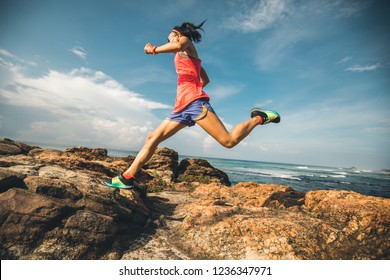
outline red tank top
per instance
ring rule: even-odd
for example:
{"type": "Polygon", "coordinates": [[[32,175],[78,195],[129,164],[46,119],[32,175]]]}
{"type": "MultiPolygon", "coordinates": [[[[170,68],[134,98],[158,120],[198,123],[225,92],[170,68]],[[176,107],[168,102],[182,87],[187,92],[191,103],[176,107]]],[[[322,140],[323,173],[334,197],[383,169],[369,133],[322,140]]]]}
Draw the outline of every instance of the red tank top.
{"type": "Polygon", "coordinates": [[[186,56],[178,52],[175,56],[174,61],[176,69],[178,76],[178,83],[176,100],[173,112],[178,112],[182,110],[193,101],[201,98],[210,99],[208,95],[204,92],[200,77],[201,64],[201,60],[189,57],[186,56]]]}

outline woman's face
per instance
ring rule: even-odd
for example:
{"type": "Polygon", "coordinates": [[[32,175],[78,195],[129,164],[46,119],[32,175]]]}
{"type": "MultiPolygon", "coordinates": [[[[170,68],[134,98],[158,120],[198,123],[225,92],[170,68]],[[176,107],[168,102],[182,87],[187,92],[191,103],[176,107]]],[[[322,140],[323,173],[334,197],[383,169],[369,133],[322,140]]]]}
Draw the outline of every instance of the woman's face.
{"type": "Polygon", "coordinates": [[[180,38],[180,34],[176,31],[174,30],[170,32],[168,36],[168,42],[178,42],[180,38]]]}

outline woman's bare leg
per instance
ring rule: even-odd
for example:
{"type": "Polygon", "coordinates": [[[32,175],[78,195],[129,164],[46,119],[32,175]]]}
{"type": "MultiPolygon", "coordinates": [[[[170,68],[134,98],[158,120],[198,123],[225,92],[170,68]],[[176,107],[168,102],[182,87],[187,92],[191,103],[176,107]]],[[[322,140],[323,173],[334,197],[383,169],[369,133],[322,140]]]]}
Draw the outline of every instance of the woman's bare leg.
{"type": "Polygon", "coordinates": [[[124,177],[134,176],[141,167],[150,160],[156,149],[159,144],[172,136],[180,130],[186,127],[186,125],[181,123],[168,120],[164,120],[147,138],[144,145],[137,155],[135,159],[131,165],[123,174],[124,177]]]}
{"type": "Polygon", "coordinates": [[[232,148],[242,141],[256,126],[260,124],[259,119],[255,117],[249,120],[239,124],[233,128],[230,132],[226,129],[222,122],[215,113],[209,111],[206,117],[201,120],[197,121],[197,124],[202,127],[205,131],[222,145],[227,148],[232,148]]]}

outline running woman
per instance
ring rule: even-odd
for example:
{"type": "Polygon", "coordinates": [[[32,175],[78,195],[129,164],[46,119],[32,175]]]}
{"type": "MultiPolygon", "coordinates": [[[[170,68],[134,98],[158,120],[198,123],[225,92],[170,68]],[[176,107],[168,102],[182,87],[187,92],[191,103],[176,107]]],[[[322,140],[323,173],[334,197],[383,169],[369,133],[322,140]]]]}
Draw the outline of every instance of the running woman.
{"type": "Polygon", "coordinates": [[[168,43],[158,46],[147,43],[144,48],[144,53],[155,55],[162,53],[175,53],[174,61],[177,74],[178,74],[178,82],[176,100],[173,111],[146,139],[144,145],[129,168],[121,174],[104,182],[106,186],[117,188],[130,189],[134,188],[139,191],[135,178],[136,173],[143,165],[149,161],[159,144],[172,136],[184,128],[193,126],[197,124],[223,146],[227,148],[232,148],[242,141],[256,126],[271,123],[280,123],[280,117],[278,113],[274,111],[255,108],[251,110],[250,119],[237,125],[230,131],[227,130],[213,109],[209,102],[210,98],[202,89],[209,83],[209,78],[205,70],[201,65],[201,62],[194,44],[201,41],[201,35],[198,31],[198,29],[205,31],[201,28],[205,21],[198,25],[192,23],[186,22],[179,26],[174,27],[168,36],[168,43]]]}

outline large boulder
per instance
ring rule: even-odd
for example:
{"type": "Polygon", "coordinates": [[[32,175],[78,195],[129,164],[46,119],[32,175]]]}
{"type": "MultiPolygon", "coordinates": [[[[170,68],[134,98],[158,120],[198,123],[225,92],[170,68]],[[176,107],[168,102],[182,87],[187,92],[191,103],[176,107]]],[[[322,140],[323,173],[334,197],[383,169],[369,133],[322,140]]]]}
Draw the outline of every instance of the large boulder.
{"type": "Polygon", "coordinates": [[[5,139],[0,139],[0,155],[9,155],[26,154],[31,150],[37,148],[36,146],[32,146],[16,141],[14,141],[10,139],[4,138],[5,139]]]}
{"type": "Polygon", "coordinates": [[[390,214],[389,200],[384,198],[370,197],[346,191],[311,191],[306,195],[295,191],[289,187],[272,185],[264,185],[253,183],[242,183],[230,188],[214,184],[200,186],[191,194],[199,200],[181,207],[181,214],[185,219],[176,232],[176,240],[182,240],[180,247],[192,254],[194,258],[221,259],[336,259],[388,259],[390,250],[389,214],[390,214]]]}
{"type": "Polygon", "coordinates": [[[227,175],[222,171],[218,169],[213,167],[209,162],[203,159],[191,158],[184,158],[180,163],[177,169],[176,177],[178,182],[197,182],[205,184],[210,183],[219,183],[228,186],[232,185],[231,184],[227,175]]]}
{"type": "Polygon", "coordinates": [[[157,148],[151,159],[147,163],[142,169],[147,171],[154,177],[160,178],[165,182],[169,184],[174,180],[178,165],[178,153],[171,149],[163,147],[164,148],[157,148]]]}
{"type": "Polygon", "coordinates": [[[8,139],[5,144],[15,147],[22,147],[22,152],[10,152],[5,155],[0,156],[0,170],[0,255],[2,259],[118,259],[137,233],[142,232],[145,226],[150,220],[151,212],[145,204],[139,193],[132,190],[121,190],[108,188],[103,185],[101,179],[115,173],[128,166],[127,158],[108,158],[105,149],[91,149],[83,147],[76,147],[61,151],[50,149],[30,148],[22,144],[17,145],[8,139]]]}

